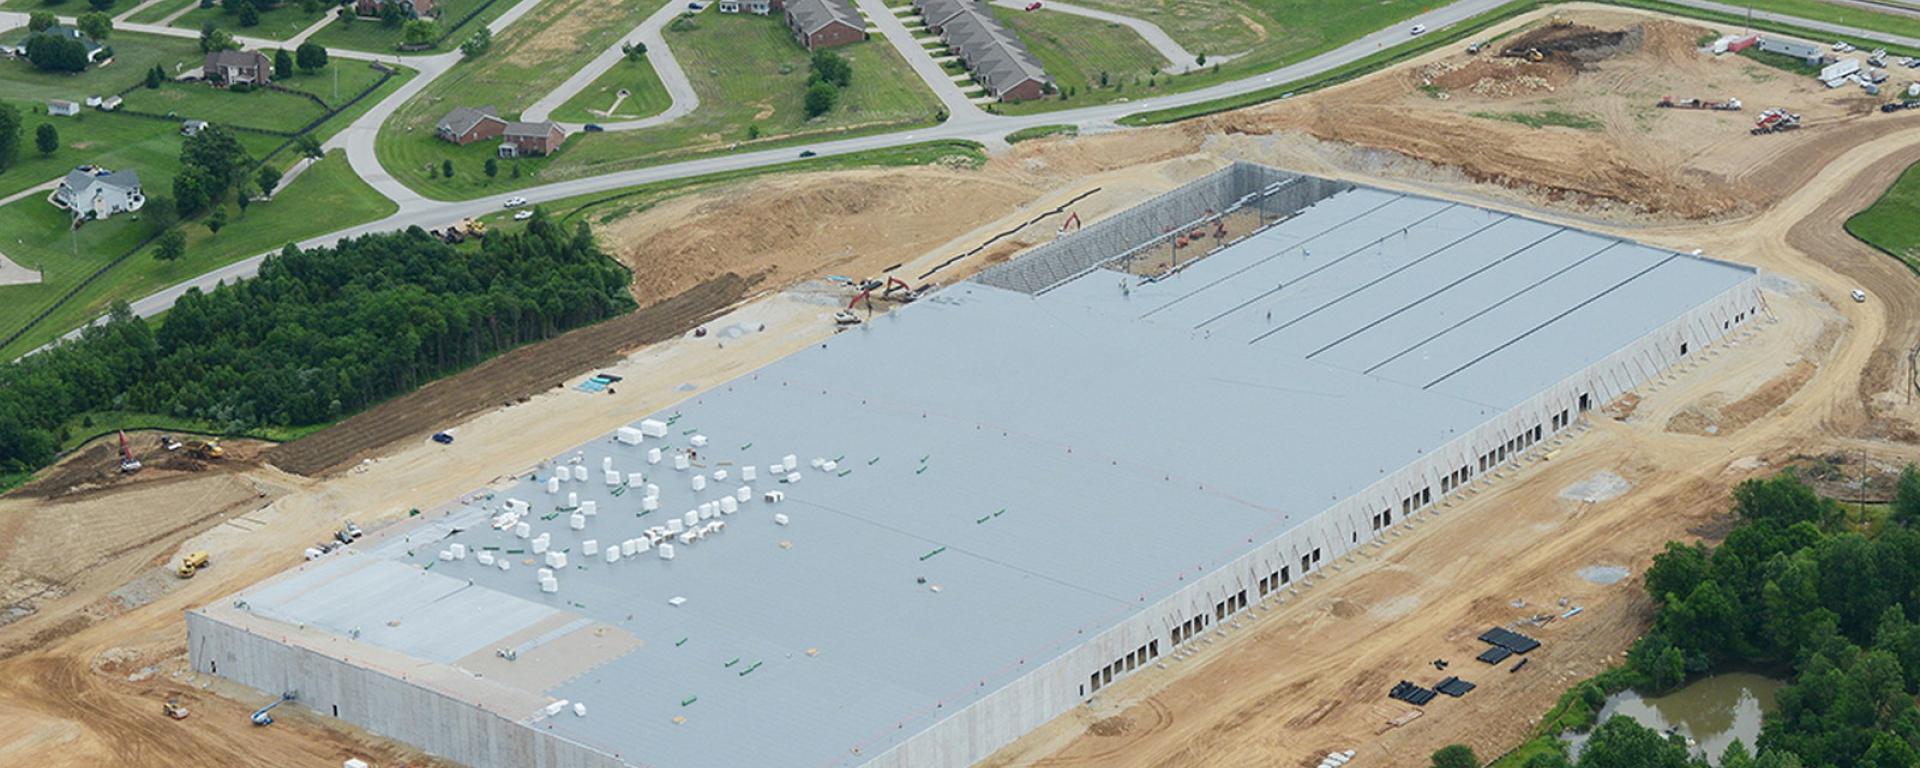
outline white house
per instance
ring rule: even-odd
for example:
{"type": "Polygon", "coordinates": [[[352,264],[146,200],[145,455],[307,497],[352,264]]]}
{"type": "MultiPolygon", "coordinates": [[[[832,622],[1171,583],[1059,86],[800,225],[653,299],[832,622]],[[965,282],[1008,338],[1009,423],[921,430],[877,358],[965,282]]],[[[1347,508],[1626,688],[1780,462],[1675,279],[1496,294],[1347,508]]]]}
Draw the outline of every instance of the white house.
{"type": "Polygon", "coordinates": [[[70,211],[74,219],[105,219],[116,213],[137,211],[144,205],[145,199],[137,173],[131,170],[115,172],[107,169],[89,166],[82,166],[70,172],[49,197],[50,202],[59,207],[70,211]]]}
{"type": "Polygon", "coordinates": [[[47,114],[51,116],[73,116],[78,114],[80,110],[80,104],[71,100],[57,99],[51,99],[46,102],[47,114]]]}

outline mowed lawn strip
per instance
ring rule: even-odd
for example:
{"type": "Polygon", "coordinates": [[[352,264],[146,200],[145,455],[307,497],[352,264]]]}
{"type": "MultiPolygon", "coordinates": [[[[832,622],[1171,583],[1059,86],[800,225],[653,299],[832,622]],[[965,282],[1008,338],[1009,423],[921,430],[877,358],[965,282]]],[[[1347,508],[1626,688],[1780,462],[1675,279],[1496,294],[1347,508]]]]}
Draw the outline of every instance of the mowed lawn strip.
{"type": "MultiPolygon", "coordinates": [[[[391,215],[398,207],[363,183],[351,170],[342,152],[335,151],[289,183],[272,201],[255,202],[243,213],[230,201],[225,205],[229,223],[215,235],[198,219],[180,225],[188,241],[185,257],[170,263],[152,258],[150,246],[126,259],[14,343],[0,350],[0,356],[9,359],[55,338],[104,313],[115,300],[133,300],[217,268],[300,240],[391,215]]],[[[0,337],[11,334],[56,301],[82,279],[152,235],[151,226],[131,215],[120,215],[68,232],[67,215],[37,196],[0,207],[0,251],[25,266],[44,272],[39,285],[0,286],[0,337]]]]}
{"type": "MultiPolygon", "coordinates": [[[[486,159],[495,155],[497,142],[485,141],[459,147],[435,138],[434,123],[455,106],[494,104],[508,117],[539,97],[533,92],[517,98],[483,87],[446,92],[439,81],[384,124],[376,147],[382,163],[396,178],[426,196],[441,199],[468,199],[537,184],[730,152],[752,150],[905,129],[933,123],[940,105],[888,43],[877,39],[832,49],[852,63],[852,81],[828,113],[808,120],[803,107],[810,54],[794,41],[779,18],[708,13],[671,24],[666,39],[702,100],[698,110],[668,124],[642,130],[572,135],[557,156],[500,162],[498,176],[489,179],[482,173],[486,159]],[[448,160],[455,166],[452,179],[441,173],[448,160]],[[494,93],[487,99],[455,94],[494,93]]],[[[555,83],[566,76],[556,70],[555,83]]]]}
{"type": "Polygon", "coordinates": [[[1886,193],[1870,207],[1850,218],[1845,225],[1846,230],[1855,237],[1901,260],[1911,269],[1920,275],[1920,162],[1906,170],[1886,193]]]}
{"type": "Polygon", "coordinates": [[[553,112],[550,119],[564,122],[595,123],[641,119],[659,114],[671,106],[672,100],[649,61],[643,58],[638,60],[623,60],[553,112]],[[593,110],[604,112],[613,105],[620,89],[628,89],[629,95],[619,103],[618,111],[611,115],[597,113],[593,110]]]}

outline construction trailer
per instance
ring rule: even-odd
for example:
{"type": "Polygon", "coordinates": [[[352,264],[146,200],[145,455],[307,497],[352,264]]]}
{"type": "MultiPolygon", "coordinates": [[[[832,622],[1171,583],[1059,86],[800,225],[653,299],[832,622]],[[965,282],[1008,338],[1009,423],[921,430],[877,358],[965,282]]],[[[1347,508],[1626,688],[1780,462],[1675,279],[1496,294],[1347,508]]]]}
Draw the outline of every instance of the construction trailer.
{"type": "Polygon", "coordinates": [[[1753,269],[1458,203],[1237,164],[900,308],[861,332],[844,333],[643,418],[620,435],[583,443],[497,493],[458,500],[187,614],[191,666],[268,692],[298,688],[300,705],[477,768],[695,768],[703,766],[965,767],[1219,629],[1493,475],[1578,432],[1581,419],[1765,314],[1753,269]],[[1154,281],[1123,269],[1129,257],[1226,214],[1260,217],[1263,227],[1195,260],[1179,280],[1154,281]]]}

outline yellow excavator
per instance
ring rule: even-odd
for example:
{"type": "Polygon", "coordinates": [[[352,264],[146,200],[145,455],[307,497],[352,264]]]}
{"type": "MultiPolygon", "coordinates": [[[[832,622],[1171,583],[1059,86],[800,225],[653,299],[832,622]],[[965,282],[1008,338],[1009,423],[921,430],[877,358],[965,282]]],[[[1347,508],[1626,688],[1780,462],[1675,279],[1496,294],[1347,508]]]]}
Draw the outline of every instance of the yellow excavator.
{"type": "Polygon", "coordinates": [[[204,460],[220,459],[224,457],[224,450],[217,442],[188,439],[181,442],[182,448],[193,458],[204,460]]]}

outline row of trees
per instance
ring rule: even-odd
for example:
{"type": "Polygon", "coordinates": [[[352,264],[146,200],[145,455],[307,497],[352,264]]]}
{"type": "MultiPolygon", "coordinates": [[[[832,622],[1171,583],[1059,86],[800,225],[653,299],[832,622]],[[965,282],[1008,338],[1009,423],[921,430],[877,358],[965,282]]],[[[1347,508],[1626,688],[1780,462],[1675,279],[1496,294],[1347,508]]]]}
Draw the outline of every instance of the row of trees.
{"type": "MultiPolygon", "coordinates": [[[[1768,668],[1790,675],[1790,683],[1777,693],[1777,711],[1766,718],[1758,745],[1737,745],[1718,763],[1723,768],[1830,766],[1838,768],[1920,767],[1920,620],[1920,472],[1909,466],[1900,476],[1887,523],[1872,533],[1861,533],[1836,502],[1821,496],[1791,472],[1741,483],[1732,494],[1737,525],[1718,546],[1670,542],[1644,575],[1645,585],[1657,608],[1652,628],[1630,648],[1625,666],[1602,674],[1606,684],[1588,682],[1570,693],[1595,710],[1609,689],[1634,688],[1649,694],[1675,688],[1691,677],[1729,668],[1768,668]]],[[[1676,745],[1626,718],[1613,718],[1599,727],[1577,763],[1580,768],[1705,766],[1676,745]]],[[[1562,768],[1570,764],[1562,754],[1536,756],[1526,768],[1562,768]]]]}
{"type": "Polygon", "coordinates": [[[91,411],[111,408],[212,420],[230,431],[265,425],[309,425],[334,420],[516,346],[631,310],[626,271],[599,251],[584,223],[570,233],[540,213],[521,233],[493,235],[478,248],[454,248],[418,229],[365,237],[306,252],[290,246],[264,263],[257,278],[204,293],[191,291],[157,325],[131,315],[124,304],[115,307],[110,321],[85,333],[81,339],[0,367],[0,471],[31,470],[51,461],[71,421],[91,411]]]}

